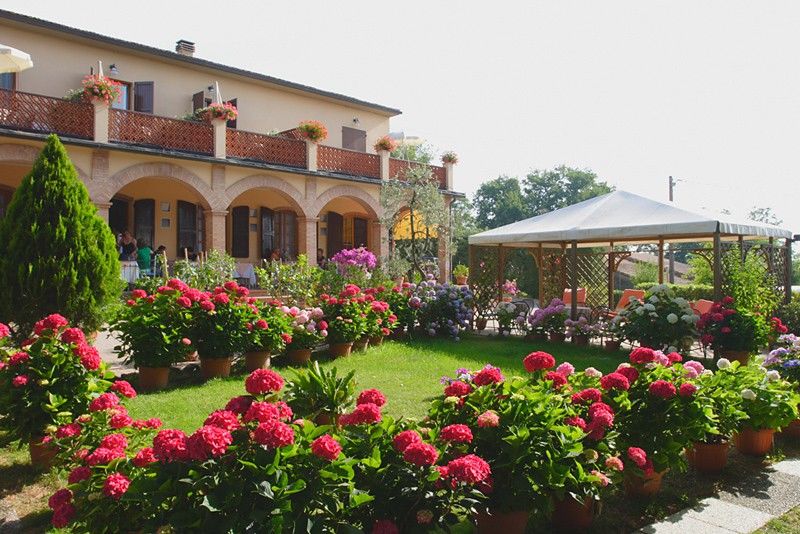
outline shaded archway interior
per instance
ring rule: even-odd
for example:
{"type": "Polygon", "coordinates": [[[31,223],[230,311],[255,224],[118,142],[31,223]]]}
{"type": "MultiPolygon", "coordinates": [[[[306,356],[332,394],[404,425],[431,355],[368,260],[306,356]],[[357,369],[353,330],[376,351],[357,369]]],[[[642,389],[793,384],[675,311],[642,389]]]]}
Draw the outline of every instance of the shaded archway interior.
{"type": "Polygon", "coordinates": [[[299,220],[303,215],[302,211],[295,201],[283,192],[269,188],[255,188],[242,193],[231,202],[226,220],[226,234],[227,252],[240,262],[258,265],[264,260],[273,259],[295,260],[298,254],[299,220]]]}
{"type": "Polygon", "coordinates": [[[325,257],[329,258],[341,250],[356,247],[365,247],[371,250],[377,250],[379,238],[374,231],[376,216],[373,210],[360,199],[349,197],[337,197],[330,201],[320,210],[317,228],[317,247],[323,251],[325,257]]]}

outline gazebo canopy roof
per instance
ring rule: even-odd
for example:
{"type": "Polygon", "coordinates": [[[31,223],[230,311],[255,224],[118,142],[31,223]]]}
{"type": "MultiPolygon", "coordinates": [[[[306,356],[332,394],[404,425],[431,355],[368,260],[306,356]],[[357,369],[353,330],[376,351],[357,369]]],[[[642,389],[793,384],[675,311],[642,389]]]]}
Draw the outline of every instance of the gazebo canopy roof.
{"type": "Polygon", "coordinates": [[[748,221],[735,221],[713,215],[696,213],[680,208],[671,203],[660,202],[628,192],[618,190],[558,210],[469,236],[469,245],[524,247],[536,244],[558,244],[576,242],[582,246],[598,246],[613,243],[651,243],[663,239],[669,241],[699,241],[712,238],[717,231],[723,237],[766,238],[792,238],[792,232],[771,225],[748,221]]]}

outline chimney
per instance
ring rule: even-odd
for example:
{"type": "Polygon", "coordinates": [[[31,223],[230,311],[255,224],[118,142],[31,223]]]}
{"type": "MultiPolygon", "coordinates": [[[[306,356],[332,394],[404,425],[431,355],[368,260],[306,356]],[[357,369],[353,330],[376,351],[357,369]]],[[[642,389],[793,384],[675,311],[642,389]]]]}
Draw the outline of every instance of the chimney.
{"type": "Polygon", "coordinates": [[[182,39],[177,41],[175,49],[176,53],[187,56],[193,57],[195,50],[195,43],[182,39]]]}

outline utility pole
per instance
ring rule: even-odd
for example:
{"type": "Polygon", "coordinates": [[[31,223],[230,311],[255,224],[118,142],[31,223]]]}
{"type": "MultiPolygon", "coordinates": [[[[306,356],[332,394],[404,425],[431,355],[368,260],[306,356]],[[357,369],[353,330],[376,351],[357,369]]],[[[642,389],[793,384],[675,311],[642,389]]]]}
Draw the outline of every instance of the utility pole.
{"type": "MultiPolygon", "coordinates": [[[[674,252],[674,247],[671,242],[669,245],[669,257],[668,280],[670,284],[674,284],[675,259],[674,252]]],[[[672,202],[674,201],[674,188],[678,181],[671,176],[669,176],[669,201],[672,202]]]]}

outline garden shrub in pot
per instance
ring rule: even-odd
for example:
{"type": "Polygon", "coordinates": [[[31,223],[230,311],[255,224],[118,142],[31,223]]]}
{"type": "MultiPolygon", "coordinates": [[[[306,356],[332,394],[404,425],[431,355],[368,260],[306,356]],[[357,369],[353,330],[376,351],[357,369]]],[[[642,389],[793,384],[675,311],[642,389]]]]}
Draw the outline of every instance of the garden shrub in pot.
{"type": "Polygon", "coordinates": [[[697,318],[686,299],[675,296],[670,288],[664,284],[654,286],[648,291],[643,301],[634,300],[618,314],[619,326],[625,338],[638,343],[641,347],[647,347],[668,352],[686,352],[690,347],[696,332],[695,325],[697,318]]]}
{"type": "Polygon", "coordinates": [[[328,335],[328,325],[324,318],[324,311],[320,308],[314,308],[302,309],[295,307],[282,306],[279,310],[288,316],[290,331],[287,339],[286,352],[291,363],[298,364],[305,364],[310,360],[312,350],[326,339],[328,335]]]}
{"type": "Polygon", "coordinates": [[[430,336],[446,335],[458,340],[460,332],[469,327],[472,317],[473,296],[471,290],[466,286],[454,286],[450,284],[439,284],[433,275],[428,275],[426,279],[414,287],[413,292],[417,298],[409,303],[417,309],[417,315],[420,328],[430,336]]]}
{"type": "Polygon", "coordinates": [[[274,303],[263,303],[253,302],[250,308],[252,318],[245,324],[248,332],[245,350],[245,358],[246,368],[248,372],[269,366],[271,355],[281,352],[291,340],[291,329],[289,317],[274,303]]]}
{"type": "Polygon", "coordinates": [[[368,307],[365,297],[358,286],[349,283],[338,296],[321,295],[321,305],[328,327],[328,334],[327,338],[331,354],[335,357],[349,355],[351,349],[354,342],[366,333],[367,323],[366,316],[368,307]]]}
{"type": "Polygon", "coordinates": [[[766,342],[768,328],[764,320],[753,313],[745,310],[736,310],[733,297],[724,297],[721,301],[715,302],[709,312],[703,314],[697,324],[701,334],[700,340],[703,345],[712,347],[719,357],[724,357],[746,363],[750,355],[766,342]]]}

